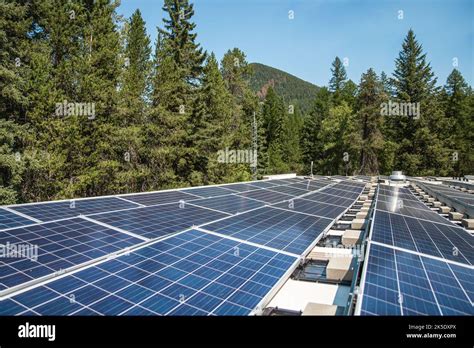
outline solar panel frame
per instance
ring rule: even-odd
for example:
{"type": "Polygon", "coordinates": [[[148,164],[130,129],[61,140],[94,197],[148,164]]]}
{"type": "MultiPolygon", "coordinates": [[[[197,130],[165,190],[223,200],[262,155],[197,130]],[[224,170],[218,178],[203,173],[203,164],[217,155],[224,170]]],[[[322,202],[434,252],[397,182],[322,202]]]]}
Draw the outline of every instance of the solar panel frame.
{"type": "Polygon", "coordinates": [[[200,225],[204,223],[223,218],[230,215],[228,213],[220,212],[186,203],[182,205],[179,203],[170,203],[168,204],[158,205],[128,210],[125,214],[122,212],[114,212],[97,214],[89,216],[94,220],[130,232],[143,237],[151,239],[160,238],[169,234],[182,231],[194,226],[200,225]]]}
{"type": "Polygon", "coordinates": [[[0,207],[0,231],[3,230],[29,225],[36,223],[37,222],[31,219],[32,218],[27,218],[16,213],[0,207]]]}
{"type": "Polygon", "coordinates": [[[194,230],[190,230],[141,248],[128,255],[121,256],[67,276],[8,299],[8,306],[1,306],[0,315],[24,314],[28,311],[41,315],[80,315],[84,313],[99,315],[134,315],[145,313],[149,315],[248,315],[265,300],[268,295],[298,263],[298,258],[194,230]],[[176,250],[187,250],[187,257],[183,257],[172,263],[159,261],[164,257],[176,254],[176,250]],[[140,263],[153,262],[162,266],[151,272],[140,270],[140,263]],[[201,255],[205,257],[210,254],[214,255],[201,264],[194,263],[190,258],[201,255]],[[115,284],[105,279],[121,279],[124,283],[120,286],[112,288],[105,286],[115,284]],[[33,303],[24,303],[27,298],[41,299],[33,303]],[[122,264],[121,268],[111,267],[111,264],[122,264]],[[206,269],[218,273],[213,276],[206,269]]]}
{"type": "Polygon", "coordinates": [[[27,226],[0,232],[0,244],[9,245],[11,249],[15,244],[18,252],[20,246],[29,246],[31,255],[27,255],[27,249],[20,255],[7,258],[3,258],[0,275],[0,292],[9,291],[14,288],[36,280],[54,275],[58,273],[106,256],[137,245],[143,242],[144,240],[92,222],[82,218],[70,219],[27,226]]]}
{"type": "Polygon", "coordinates": [[[102,212],[129,209],[139,207],[136,203],[126,201],[116,197],[97,197],[99,198],[78,199],[74,199],[63,201],[59,201],[36,203],[20,205],[9,206],[9,209],[19,212],[43,222],[48,222],[66,218],[71,218],[79,216],[102,212]]]}
{"type": "Polygon", "coordinates": [[[236,195],[232,194],[233,195],[228,195],[210,198],[200,199],[202,200],[196,200],[189,204],[219,211],[225,213],[232,214],[236,214],[241,213],[261,207],[265,205],[265,203],[236,195]]]}
{"type": "Polygon", "coordinates": [[[185,192],[178,190],[174,190],[172,191],[162,191],[142,193],[129,195],[122,195],[117,197],[123,198],[142,205],[147,206],[174,203],[181,201],[181,200],[188,201],[196,200],[201,198],[201,196],[190,193],[185,192]]]}
{"type": "Polygon", "coordinates": [[[208,231],[269,247],[279,250],[301,255],[305,253],[317,240],[320,235],[332,224],[333,220],[328,218],[312,216],[291,211],[272,207],[263,207],[249,213],[245,213],[202,225],[201,227],[208,231]]]}

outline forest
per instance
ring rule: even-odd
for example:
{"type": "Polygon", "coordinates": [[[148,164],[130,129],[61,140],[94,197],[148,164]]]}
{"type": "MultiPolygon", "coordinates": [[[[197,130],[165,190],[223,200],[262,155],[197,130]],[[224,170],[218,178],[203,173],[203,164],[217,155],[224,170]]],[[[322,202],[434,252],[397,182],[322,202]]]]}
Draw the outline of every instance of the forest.
{"type": "Polygon", "coordinates": [[[128,19],[117,14],[118,2],[107,0],[79,0],[66,2],[61,0],[0,0],[0,204],[8,204],[78,197],[84,197],[250,180],[264,175],[292,172],[308,175],[313,161],[313,173],[322,175],[388,174],[393,170],[402,170],[408,175],[457,176],[474,173],[474,92],[454,65],[447,81],[438,81],[421,44],[412,29],[405,36],[393,72],[376,72],[371,67],[355,82],[348,79],[343,62],[336,56],[331,67],[332,77],[327,86],[318,88],[304,107],[291,102],[282,91],[277,92],[271,85],[262,93],[256,93],[250,86],[253,70],[242,50],[231,46],[221,60],[201,46],[195,29],[193,4],[187,0],[164,0],[165,17],[159,29],[156,42],[151,42],[139,9],[128,19]],[[257,152],[257,163],[222,162],[218,154],[228,150],[257,152]],[[381,112],[387,105],[417,104],[418,115],[411,115],[381,112]]]}

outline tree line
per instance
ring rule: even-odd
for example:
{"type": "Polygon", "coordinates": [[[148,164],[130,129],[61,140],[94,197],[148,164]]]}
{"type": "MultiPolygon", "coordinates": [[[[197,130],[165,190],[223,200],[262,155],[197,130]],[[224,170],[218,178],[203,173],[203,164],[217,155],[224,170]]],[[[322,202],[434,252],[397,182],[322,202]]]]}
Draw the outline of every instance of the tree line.
{"type": "Polygon", "coordinates": [[[270,87],[262,100],[248,87],[252,71],[243,52],[237,48],[229,49],[220,62],[198,44],[193,19],[193,4],[186,0],[165,0],[163,25],[159,27],[156,42],[151,43],[139,9],[129,19],[117,15],[118,3],[110,0],[45,1],[37,0],[7,0],[0,3],[0,204],[90,196],[249,180],[255,176],[292,171],[307,175],[312,160],[315,174],[367,174],[388,173],[393,169],[403,170],[410,175],[454,175],[472,173],[472,128],[474,105],[474,93],[455,68],[443,88],[437,87],[436,80],[420,44],[411,30],[406,37],[391,78],[382,73],[379,77],[371,68],[362,75],[359,85],[347,79],[345,68],[339,58],[334,60],[330,85],[319,89],[309,113],[287,103],[270,87]],[[420,117],[382,115],[381,105],[388,101],[395,103],[419,103],[420,117]],[[258,166],[232,160],[222,164],[217,154],[226,149],[257,150],[258,166]]]}

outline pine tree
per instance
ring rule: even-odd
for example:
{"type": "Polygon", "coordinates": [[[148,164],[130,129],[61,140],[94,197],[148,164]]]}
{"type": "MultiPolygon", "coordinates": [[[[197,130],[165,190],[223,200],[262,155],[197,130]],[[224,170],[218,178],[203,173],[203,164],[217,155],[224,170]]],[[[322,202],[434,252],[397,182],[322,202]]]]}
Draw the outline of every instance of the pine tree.
{"type": "Polygon", "coordinates": [[[311,162],[313,161],[315,168],[314,172],[316,173],[319,168],[316,167],[319,162],[322,158],[323,150],[323,145],[321,138],[321,133],[320,133],[322,121],[329,115],[329,111],[332,105],[331,94],[326,87],[322,87],[318,91],[315,97],[314,103],[310,112],[304,119],[301,142],[303,164],[305,173],[309,173],[310,171],[311,162]]]}
{"type": "Polygon", "coordinates": [[[360,162],[359,173],[365,175],[374,175],[379,174],[379,158],[380,152],[383,148],[383,139],[381,131],[382,125],[382,118],[380,110],[380,106],[383,101],[384,96],[383,91],[384,87],[378,79],[376,74],[373,69],[370,69],[362,75],[357,98],[357,114],[359,125],[361,132],[360,157],[360,162]]]}
{"type": "Polygon", "coordinates": [[[174,185],[181,182],[198,183],[203,179],[193,168],[194,161],[197,155],[196,150],[192,141],[194,137],[192,133],[196,129],[199,116],[195,115],[200,111],[194,110],[199,94],[199,86],[201,82],[204,62],[206,55],[195,41],[196,35],[193,31],[196,25],[190,20],[194,14],[193,5],[186,0],[165,0],[163,8],[168,18],[164,18],[164,28],[159,30],[159,38],[155,52],[155,68],[153,83],[151,118],[156,121],[155,134],[156,140],[152,151],[150,155],[157,158],[150,160],[159,166],[155,167],[151,171],[159,171],[160,178],[156,178],[155,182],[165,186],[174,185]]]}
{"type": "Polygon", "coordinates": [[[459,70],[453,69],[447,80],[443,90],[443,99],[446,118],[449,120],[450,127],[447,133],[451,135],[447,141],[454,150],[452,157],[453,159],[453,175],[460,176],[473,172],[474,160],[472,152],[474,145],[474,138],[472,131],[474,124],[472,111],[469,107],[469,96],[470,90],[459,70]]]}
{"type": "Polygon", "coordinates": [[[149,77],[151,65],[150,58],[151,51],[150,44],[150,40],[146,33],[145,23],[142,18],[139,10],[136,10],[131,17],[129,25],[127,26],[125,43],[124,56],[123,80],[120,94],[121,108],[124,113],[124,124],[140,124],[144,115],[146,104],[149,97],[149,77]]]}
{"type": "Polygon", "coordinates": [[[332,76],[329,82],[329,89],[334,95],[334,103],[339,104],[342,100],[342,92],[347,81],[347,76],[345,68],[339,57],[336,57],[332,64],[331,72],[332,76]]]}
{"type": "Polygon", "coordinates": [[[397,103],[419,103],[420,117],[414,117],[410,115],[391,116],[388,121],[392,123],[389,128],[393,129],[393,141],[398,144],[397,155],[395,163],[396,168],[403,170],[410,175],[425,175],[445,174],[449,166],[448,154],[444,149],[443,142],[440,135],[445,127],[440,107],[436,97],[437,91],[435,87],[436,82],[430,64],[426,62],[426,57],[412,30],[410,30],[403,43],[401,52],[395,62],[396,68],[393,74],[394,97],[397,103]]]}
{"type": "Polygon", "coordinates": [[[266,137],[265,141],[267,150],[268,162],[267,169],[269,173],[281,173],[286,172],[288,168],[286,163],[283,160],[282,142],[283,132],[283,126],[285,118],[285,107],[283,101],[276,93],[272,87],[268,89],[263,108],[263,118],[266,137]]]}

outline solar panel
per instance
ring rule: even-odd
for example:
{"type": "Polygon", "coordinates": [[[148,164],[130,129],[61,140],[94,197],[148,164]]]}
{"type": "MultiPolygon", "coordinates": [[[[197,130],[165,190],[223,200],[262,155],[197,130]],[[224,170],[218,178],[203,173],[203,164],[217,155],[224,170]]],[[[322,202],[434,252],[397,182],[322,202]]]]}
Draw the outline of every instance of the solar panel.
{"type": "Polygon", "coordinates": [[[227,213],[233,214],[240,213],[260,207],[266,204],[265,203],[254,200],[249,199],[235,195],[229,195],[217,197],[204,199],[193,201],[191,204],[212,209],[227,213]]]}
{"type": "Polygon", "coordinates": [[[341,190],[340,189],[336,189],[332,187],[328,187],[321,190],[320,192],[333,195],[338,197],[342,197],[352,199],[356,199],[359,195],[359,193],[341,190]]]}
{"type": "Polygon", "coordinates": [[[249,183],[252,187],[253,186],[260,188],[267,188],[272,187],[279,186],[279,184],[274,182],[268,181],[258,181],[249,183]]]}
{"type": "Polygon", "coordinates": [[[8,254],[3,258],[0,268],[0,291],[45,276],[50,275],[55,272],[68,269],[72,267],[143,242],[143,240],[91,222],[81,218],[73,218],[73,219],[28,226],[0,232],[0,244],[8,246],[8,254]]]}
{"type": "Polygon", "coordinates": [[[269,204],[273,204],[279,202],[291,199],[293,196],[286,194],[281,193],[272,191],[265,189],[261,189],[261,190],[245,192],[240,193],[237,195],[244,197],[261,201],[269,204]]]}
{"type": "Polygon", "coordinates": [[[274,206],[294,211],[312,215],[334,219],[343,213],[348,207],[344,207],[303,199],[294,199],[293,201],[280,203],[274,206]]]}
{"type": "Polygon", "coordinates": [[[35,223],[35,221],[31,220],[2,208],[0,208],[0,230],[22,226],[29,225],[35,223]]]}
{"type": "Polygon", "coordinates": [[[44,222],[67,218],[76,217],[80,215],[86,215],[96,213],[133,208],[138,206],[136,204],[114,197],[103,197],[105,198],[83,199],[54,202],[50,202],[12,206],[9,208],[11,209],[44,222]]]}
{"type": "Polygon", "coordinates": [[[207,230],[259,244],[299,255],[303,254],[309,246],[313,244],[316,238],[332,223],[332,219],[311,216],[290,211],[268,207],[264,207],[257,210],[207,224],[202,226],[207,230]]]}
{"type": "Polygon", "coordinates": [[[474,237],[463,229],[458,227],[435,223],[405,216],[389,213],[382,211],[377,211],[374,223],[371,239],[389,245],[393,245],[398,247],[423,253],[462,263],[470,264],[474,264],[474,237]]]}
{"type": "Polygon", "coordinates": [[[376,244],[371,244],[364,284],[362,304],[360,314],[365,315],[474,315],[474,308],[459,277],[467,275],[467,280],[470,284],[474,284],[474,275],[471,269],[451,264],[447,262],[381,246],[376,244]]]}
{"type": "Polygon", "coordinates": [[[350,206],[354,201],[354,199],[350,199],[342,197],[339,197],[321,192],[318,192],[305,196],[304,197],[305,200],[309,200],[319,202],[346,207],[350,206]]]}
{"type": "Polygon", "coordinates": [[[453,226],[453,223],[436,213],[427,208],[426,206],[422,207],[419,206],[405,205],[412,201],[400,199],[393,199],[389,202],[385,202],[379,199],[376,206],[378,210],[383,211],[394,213],[426,220],[448,225],[453,226]]]}
{"type": "Polygon", "coordinates": [[[229,215],[227,214],[188,204],[181,205],[176,203],[170,203],[168,204],[132,209],[125,212],[115,212],[105,213],[89,216],[95,220],[125,230],[150,239],[161,237],[175,232],[182,231],[193,226],[219,219],[229,215]]]}
{"type": "Polygon", "coordinates": [[[146,206],[155,205],[161,204],[174,203],[184,200],[186,201],[198,199],[200,198],[200,196],[180,191],[166,191],[162,192],[156,192],[132,195],[128,195],[120,196],[126,199],[146,206]]]}
{"type": "Polygon", "coordinates": [[[15,296],[2,302],[0,309],[0,315],[24,314],[29,313],[44,315],[206,315],[248,315],[254,310],[288,270],[296,266],[297,258],[283,254],[194,230],[191,230],[152,244],[130,253],[86,269],[15,296]]]}
{"type": "Polygon", "coordinates": [[[241,183],[243,184],[232,184],[220,186],[230,190],[231,190],[235,192],[244,192],[256,190],[260,189],[258,187],[254,185],[247,184],[241,183]]]}
{"type": "Polygon", "coordinates": [[[305,194],[309,192],[308,191],[304,189],[300,189],[289,185],[287,186],[279,186],[267,189],[276,192],[287,194],[292,196],[293,197],[300,196],[305,194]]]}
{"type": "Polygon", "coordinates": [[[234,193],[234,191],[230,190],[225,187],[221,186],[213,186],[209,187],[195,188],[182,190],[182,193],[183,192],[199,196],[204,198],[217,196],[226,195],[234,193]]]}

